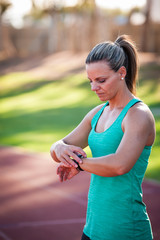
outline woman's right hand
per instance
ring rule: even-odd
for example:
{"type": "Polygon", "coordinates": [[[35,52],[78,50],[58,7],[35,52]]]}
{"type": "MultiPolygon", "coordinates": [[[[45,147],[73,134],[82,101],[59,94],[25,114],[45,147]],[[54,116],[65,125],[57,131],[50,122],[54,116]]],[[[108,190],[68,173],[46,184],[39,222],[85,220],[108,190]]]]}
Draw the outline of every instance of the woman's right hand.
{"type": "Polygon", "coordinates": [[[82,163],[82,159],[77,156],[77,154],[81,154],[83,157],[87,157],[85,152],[84,152],[82,148],[73,145],[69,145],[65,143],[61,140],[52,145],[50,150],[51,154],[51,155],[53,159],[54,160],[58,162],[62,162],[63,163],[69,167],[73,167],[77,168],[78,166],[72,159],[76,160],[78,163],[82,163]]]}

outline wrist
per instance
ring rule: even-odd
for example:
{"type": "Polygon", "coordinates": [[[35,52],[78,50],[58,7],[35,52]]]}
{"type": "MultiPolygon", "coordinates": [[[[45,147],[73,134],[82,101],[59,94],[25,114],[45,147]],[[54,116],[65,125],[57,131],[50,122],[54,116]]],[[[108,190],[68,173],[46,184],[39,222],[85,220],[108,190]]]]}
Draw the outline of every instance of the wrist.
{"type": "MultiPolygon", "coordinates": [[[[74,159],[72,159],[78,166],[76,169],[80,171],[84,171],[81,167],[79,163],[74,159]]],[[[77,154],[77,156],[81,159],[85,158],[80,154],[77,154]]]]}

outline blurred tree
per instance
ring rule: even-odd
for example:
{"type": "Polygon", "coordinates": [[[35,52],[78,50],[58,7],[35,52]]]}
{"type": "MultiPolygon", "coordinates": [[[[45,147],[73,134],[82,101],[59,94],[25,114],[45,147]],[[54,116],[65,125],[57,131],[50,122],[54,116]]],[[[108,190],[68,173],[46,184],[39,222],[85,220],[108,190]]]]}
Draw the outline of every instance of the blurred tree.
{"type": "Polygon", "coordinates": [[[83,17],[82,15],[88,16],[89,20],[86,23],[88,22],[88,30],[86,34],[86,41],[88,44],[88,49],[90,49],[95,45],[97,41],[98,23],[98,22],[100,18],[99,11],[95,0],[78,0],[76,5],[74,7],[70,8],[69,9],[70,12],[73,11],[77,14],[78,14],[82,17],[83,17]]]}
{"type": "Polygon", "coordinates": [[[17,53],[16,48],[15,48],[11,39],[10,36],[8,29],[4,26],[2,19],[4,14],[12,4],[9,1],[5,0],[0,0],[0,51],[3,51],[7,57],[12,57],[16,55],[17,53]]]}
{"type": "Polygon", "coordinates": [[[146,50],[147,52],[148,42],[148,35],[150,31],[150,12],[152,4],[152,0],[147,0],[146,4],[145,15],[145,21],[143,27],[142,33],[142,37],[141,50],[145,52],[146,50]]]}
{"type": "Polygon", "coordinates": [[[96,40],[95,37],[96,39],[97,26],[97,22],[99,17],[98,15],[98,11],[97,6],[95,0],[79,0],[79,5],[81,10],[84,11],[88,11],[90,14],[90,24],[89,28],[88,35],[89,48],[92,48],[95,44],[96,40]]]}
{"type": "MultiPolygon", "coordinates": [[[[66,14],[77,15],[81,19],[83,14],[86,14],[89,18],[89,25],[86,40],[88,42],[89,48],[93,47],[95,44],[96,29],[97,27],[98,13],[96,4],[95,0],[78,0],[76,5],[72,6],[64,6],[62,1],[55,1],[43,0],[41,6],[40,6],[36,0],[32,0],[32,7],[31,11],[29,15],[35,19],[40,19],[47,15],[50,16],[50,24],[48,32],[48,49],[49,53],[57,51],[58,46],[59,42],[58,29],[62,20],[62,14],[66,14]]],[[[75,40],[74,47],[75,45],[74,50],[78,51],[79,49],[77,45],[78,44],[75,37],[74,42],[75,40]]],[[[75,25],[75,29],[76,31],[76,27],[75,25]]],[[[75,23],[78,24],[78,22],[75,23]]]]}
{"type": "Polygon", "coordinates": [[[30,0],[32,1],[32,5],[31,12],[25,17],[31,17],[35,20],[39,20],[43,18],[48,15],[49,17],[50,15],[50,25],[48,31],[48,52],[51,52],[49,53],[56,51],[57,45],[57,39],[56,35],[57,31],[57,23],[58,13],[61,13],[62,9],[58,6],[57,5],[57,0],[56,3],[53,1],[43,1],[40,7],[39,3],[38,5],[36,0],[30,0]]]}

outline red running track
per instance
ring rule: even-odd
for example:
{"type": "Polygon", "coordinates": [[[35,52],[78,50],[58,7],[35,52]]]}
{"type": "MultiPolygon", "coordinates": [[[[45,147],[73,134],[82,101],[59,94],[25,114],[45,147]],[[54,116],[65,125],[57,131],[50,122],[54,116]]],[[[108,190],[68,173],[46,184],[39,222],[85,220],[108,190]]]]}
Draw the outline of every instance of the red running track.
{"type": "MultiPolygon", "coordinates": [[[[51,159],[49,154],[29,154],[17,148],[7,147],[0,147],[0,240],[80,240],[85,220],[85,216],[87,204],[87,195],[89,184],[90,174],[84,172],[75,177],[74,180],[68,181],[64,183],[60,183],[56,174],[56,164],[51,159]]],[[[143,184],[144,200],[146,204],[151,221],[154,235],[154,240],[160,240],[160,185],[146,180],[143,184]]]]}

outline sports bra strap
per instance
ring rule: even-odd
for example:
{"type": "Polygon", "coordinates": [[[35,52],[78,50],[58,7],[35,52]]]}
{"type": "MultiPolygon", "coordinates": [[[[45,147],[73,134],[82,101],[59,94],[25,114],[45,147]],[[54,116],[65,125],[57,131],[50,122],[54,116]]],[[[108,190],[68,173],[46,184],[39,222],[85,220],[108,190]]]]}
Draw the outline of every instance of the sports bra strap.
{"type": "Polygon", "coordinates": [[[142,101],[136,98],[135,98],[131,100],[123,109],[118,117],[119,120],[123,120],[123,119],[127,113],[130,108],[134,105],[139,102],[140,102],[142,101]]]}
{"type": "MultiPolygon", "coordinates": [[[[136,98],[135,98],[131,100],[123,109],[120,114],[115,121],[116,123],[118,120],[118,123],[121,123],[123,119],[127,113],[130,108],[135,104],[139,102],[140,102],[142,101],[136,98]]],[[[97,123],[97,122],[101,115],[104,109],[108,104],[109,106],[109,102],[107,101],[104,105],[95,115],[92,120],[92,127],[94,128],[97,123]]]]}
{"type": "Polygon", "coordinates": [[[109,104],[108,100],[101,109],[96,113],[92,119],[91,123],[92,127],[93,129],[97,123],[97,122],[101,115],[107,105],[109,105],[109,104]]]}

